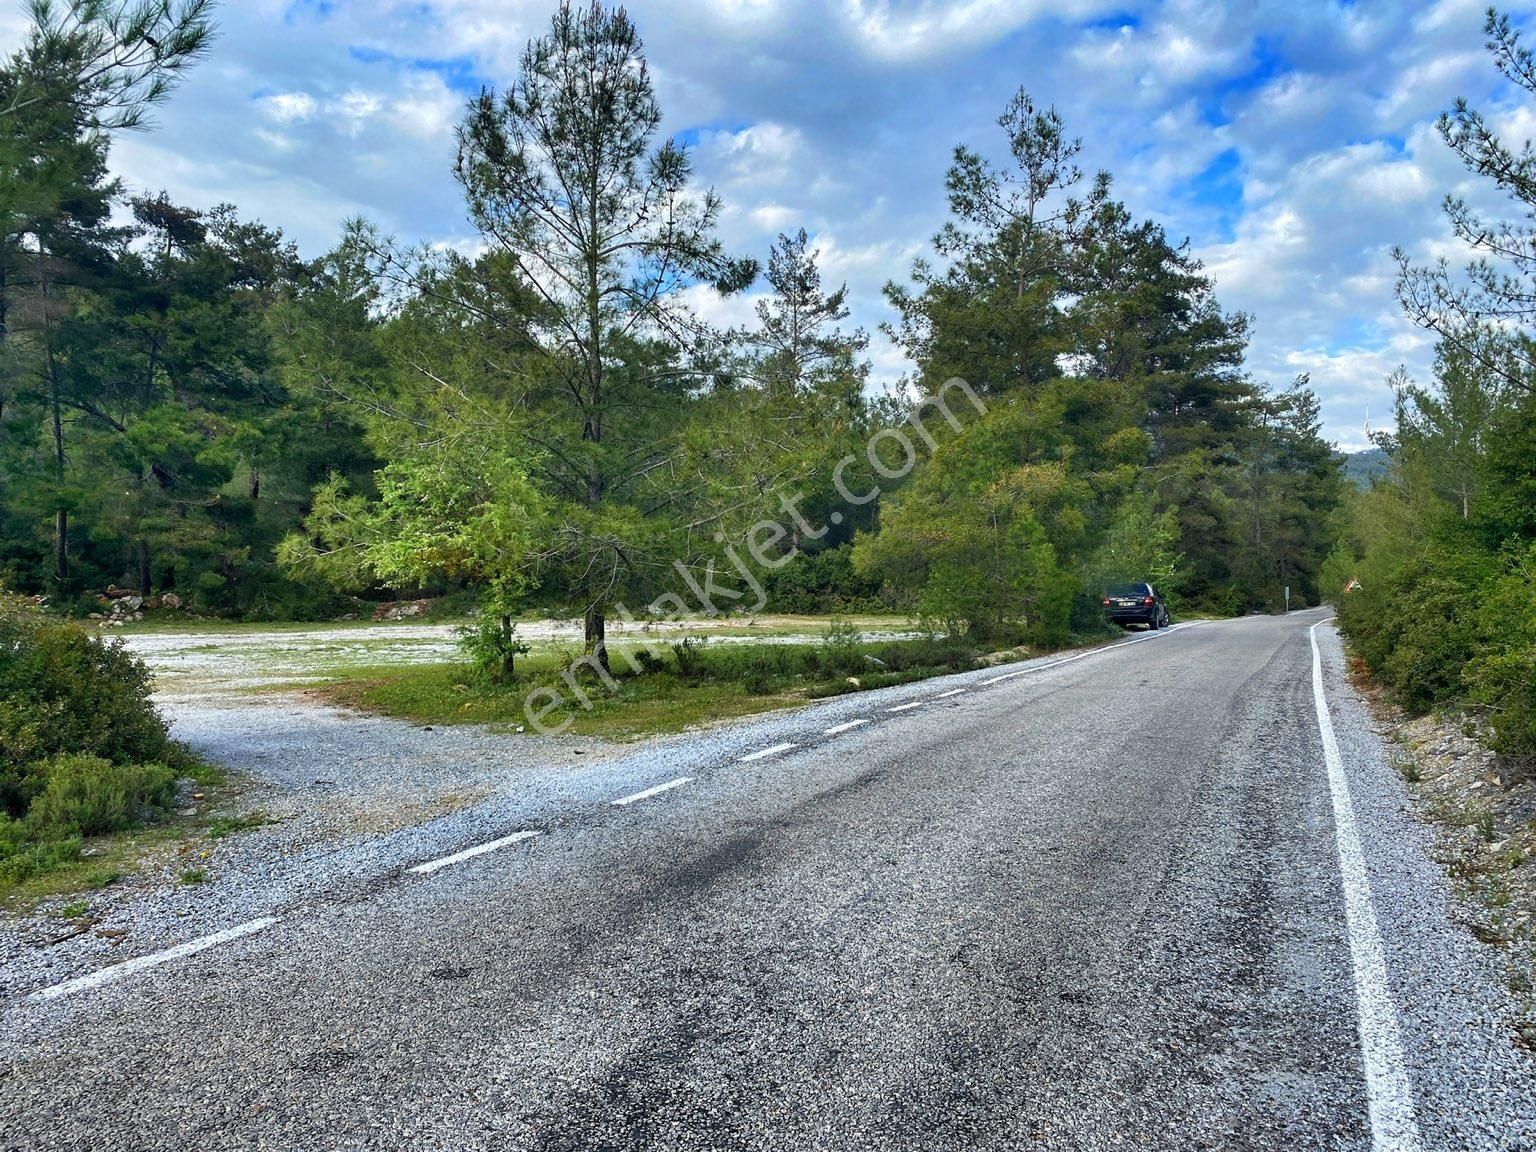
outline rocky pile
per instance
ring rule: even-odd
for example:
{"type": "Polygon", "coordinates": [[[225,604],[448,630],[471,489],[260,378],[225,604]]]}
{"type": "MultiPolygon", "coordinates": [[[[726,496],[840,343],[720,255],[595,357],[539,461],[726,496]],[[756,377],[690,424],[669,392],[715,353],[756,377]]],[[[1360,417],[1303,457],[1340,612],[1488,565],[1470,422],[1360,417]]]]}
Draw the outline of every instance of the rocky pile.
{"type": "Polygon", "coordinates": [[[127,623],[142,621],[144,611],[162,609],[181,610],[184,604],[178,595],[170,592],[146,598],[129,589],[122,589],[112,584],[100,598],[101,611],[90,613],[90,619],[98,621],[100,627],[120,627],[127,623]]]}

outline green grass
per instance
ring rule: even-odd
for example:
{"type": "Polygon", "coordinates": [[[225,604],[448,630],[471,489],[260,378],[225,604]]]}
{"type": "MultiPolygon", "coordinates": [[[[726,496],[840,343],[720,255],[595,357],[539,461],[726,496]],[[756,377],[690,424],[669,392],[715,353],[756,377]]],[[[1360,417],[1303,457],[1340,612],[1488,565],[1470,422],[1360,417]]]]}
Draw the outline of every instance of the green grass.
{"type": "MultiPolygon", "coordinates": [[[[456,665],[421,665],[409,668],[352,669],[345,678],[315,686],[314,690],[330,702],[361,711],[394,717],[426,725],[483,724],[507,727],[526,725],[525,700],[533,682],[494,687],[468,684],[465,669],[456,665]]],[[[660,733],[675,732],[713,722],[792,706],[805,700],[789,695],[752,695],[737,684],[682,685],[675,676],[658,674],[620,682],[618,693],[610,694],[599,684],[587,685],[592,710],[573,709],[569,734],[621,741],[660,733]]],[[[543,671],[553,670],[559,663],[550,659],[543,671]]]]}
{"type": "Polygon", "coordinates": [[[48,867],[39,869],[28,875],[0,882],[0,911],[23,912],[42,900],[105,889],[138,870],[147,857],[166,851],[187,838],[187,830],[174,822],[147,826],[114,835],[71,842],[53,842],[60,850],[48,867]]]}
{"type": "MultiPolygon", "coordinates": [[[[837,638],[818,644],[706,644],[696,639],[655,647],[643,671],[634,674],[621,654],[627,643],[609,645],[618,686],[611,690],[591,676],[580,681],[591,707],[561,706],[545,721],[553,729],[569,717],[565,731],[575,735],[620,740],[685,729],[802,704],[813,699],[906,683],[977,667],[981,651],[965,643],[939,638],[868,642],[853,641],[854,628],[844,627],[837,638]]],[[[464,666],[448,664],[332,669],[333,676],[310,686],[318,695],[337,705],[429,725],[469,723],[514,727],[530,725],[525,710],[530,691],[552,686],[569,702],[573,693],[559,675],[578,653],[568,648],[535,652],[519,660],[517,680],[500,686],[478,682],[464,666]]]]}
{"type": "Polygon", "coordinates": [[[61,837],[23,845],[24,862],[10,857],[8,875],[0,875],[0,912],[22,912],[44,900],[104,889],[140,871],[147,860],[168,855],[188,845],[217,839],[270,822],[263,813],[237,817],[208,815],[230,782],[222,769],[190,758],[182,771],[207,793],[198,806],[198,815],[183,817],[172,813],[157,822],[139,825],[113,834],[81,838],[61,837]]]}
{"type": "Polygon", "coordinates": [[[180,882],[188,886],[201,884],[207,881],[208,875],[206,870],[202,868],[190,868],[183,871],[180,875],[180,882]]]}
{"type": "Polygon", "coordinates": [[[211,819],[207,824],[205,831],[206,837],[211,840],[220,840],[243,831],[261,827],[275,822],[264,813],[258,812],[239,816],[218,816],[211,819]]]}

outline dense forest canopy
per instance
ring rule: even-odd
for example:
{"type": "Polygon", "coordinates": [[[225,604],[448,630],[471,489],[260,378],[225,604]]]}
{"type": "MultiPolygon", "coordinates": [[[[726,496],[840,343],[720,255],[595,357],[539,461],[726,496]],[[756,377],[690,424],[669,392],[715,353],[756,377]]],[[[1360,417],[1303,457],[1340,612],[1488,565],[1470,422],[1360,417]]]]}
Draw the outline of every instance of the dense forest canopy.
{"type": "Polygon", "coordinates": [[[0,78],[14,110],[0,117],[5,232],[0,238],[0,580],[85,612],[108,584],[245,619],[337,615],[359,598],[466,589],[497,619],[532,610],[580,614],[598,662],[611,613],[876,607],[916,612],[952,630],[1059,638],[1092,620],[1105,582],[1153,577],[1179,604],[1232,613],[1317,600],[1341,474],[1305,378],[1271,388],[1243,372],[1249,317],[1225,311],[1189,248],[1115,199],[1112,177],[1079,170],[1080,143],[1055,111],[1021,89],[995,122],[958,147],[943,181],[950,217],[905,283],[889,285],[890,333],[917,366],[913,378],[883,389],[870,382],[866,333],[849,327],[844,288],[823,283],[814,237],[797,228],[758,256],[725,251],[717,234],[720,198],[694,181],[687,148],[667,138],[639,31],[622,9],[565,3],[524,53],[512,83],[469,100],[458,126],[455,173],[480,242],[470,256],[394,241],[356,220],[324,257],[304,261],[274,225],[246,219],[236,205],[179,205],[162,194],[130,194],[110,177],[109,146],[207,45],[207,4],[164,10],[167,29],[125,27],[120,4],[71,5],[73,35],[50,7],[0,78]],[[718,331],[686,306],[691,292],[735,293],[764,284],[753,325],[718,331]],[[957,379],[974,399],[956,419],[923,421],[924,405],[957,379]]]}

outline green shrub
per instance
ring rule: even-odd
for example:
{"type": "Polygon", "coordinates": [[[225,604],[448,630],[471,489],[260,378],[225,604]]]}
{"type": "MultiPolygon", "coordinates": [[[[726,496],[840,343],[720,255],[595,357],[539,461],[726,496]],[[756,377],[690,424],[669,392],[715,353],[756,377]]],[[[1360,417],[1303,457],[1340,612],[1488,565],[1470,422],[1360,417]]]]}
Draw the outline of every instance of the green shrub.
{"type": "Polygon", "coordinates": [[[32,802],[26,821],[41,833],[40,838],[55,838],[61,835],[90,836],[112,833],[164,815],[175,797],[176,772],[162,764],[120,766],[92,755],[64,755],[36,766],[44,786],[32,802]]]}
{"type": "Polygon", "coordinates": [[[843,612],[884,611],[879,580],[856,572],[853,565],[851,545],[843,545],[814,552],[804,551],[766,576],[765,588],[772,611],[780,613],[813,615],[843,612]]]}
{"type": "MultiPolygon", "coordinates": [[[[56,839],[37,842],[25,839],[18,835],[15,839],[6,839],[6,832],[0,831],[0,885],[16,884],[42,874],[79,861],[81,844],[77,838],[56,839]]],[[[0,820],[8,819],[0,815],[0,820]]]]}
{"type": "Polygon", "coordinates": [[[1536,764],[1536,600],[1531,593],[1536,580],[1536,546],[1532,547],[1523,563],[1518,562],[1493,584],[1483,598],[1480,616],[1485,645],[1468,664],[1464,675],[1471,703],[1483,711],[1492,730],[1494,748],[1509,758],[1536,764]]]}
{"type": "Polygon", "coordinates": [[[678,675],[687,680],[700,680],[706,675],[707,669],[704,655],[705,649],[705,640],[700,638],[686,637],[680,642],[670,646],[678,675]]]}
{"type": "Polygon", "coordinates": [[[149,702],[150,679],[146,669],[117,642],[103,642],[74,625],[49,619],[17,601],[0,595],[0,885],[11,885],[79,860],[80,838],[111,833],[163,816],[173,803],[178,772],[198,773],[203,766],[168,739],[166,726],[149,702]]]}
{"type": "Polygon", "coordinates": [[[849,621],[836,619],[829,623],[820,643],[820,671],[829,675],[856,675],[866,663],[861,646],[862,634],[849,621]]]}
{"type": "Polygon", "coordinates": [[[516,637],[516,627],[510,617],[492,612],[486,612],[458,630],[458,645],[469,660],[477,678],[489,684],[509,683],[515,679],[516,658],[529,653],[530,646],[516,637]]]}
{"type": "Polygon", "coordinates": [[[74,625],[50,621],[10,601],[0,600],[0,810],[15,818],[24,816],[43,782],[36,765],[62,755],[94,756],[118,765],[160,763],[182,768],[190,759],[169,738],[165,724],[149,701],[150,677],[146,667],[119,643],[99,640],[74,625]]]}

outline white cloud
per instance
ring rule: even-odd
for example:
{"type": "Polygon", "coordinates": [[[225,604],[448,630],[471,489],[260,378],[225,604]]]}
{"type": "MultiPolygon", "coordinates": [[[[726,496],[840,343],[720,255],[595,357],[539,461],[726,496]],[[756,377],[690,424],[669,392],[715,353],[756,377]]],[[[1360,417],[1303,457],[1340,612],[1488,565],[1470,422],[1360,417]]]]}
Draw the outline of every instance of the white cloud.
{"type": "Polygon", "coordinates": [[[902,3],[889,0],[843,0],[842,17],[862,50],[878,60],[904,63],[950,55],[999,39],[1047,13],[1058,18],[1085,17],[1110,8],[1110,4],[1088,0],[1051,5],[1023,0],[963,0],[957,3],[940,3],[929,0],[902,3]]]}
{"type": "Polygon", "coordinates": [[[314,116],[318,108],[318,102],[306,92],[283,92],[260,97],[257,102],[267,117],[280,124],[287,124],[306,121],[314,116]]]}

